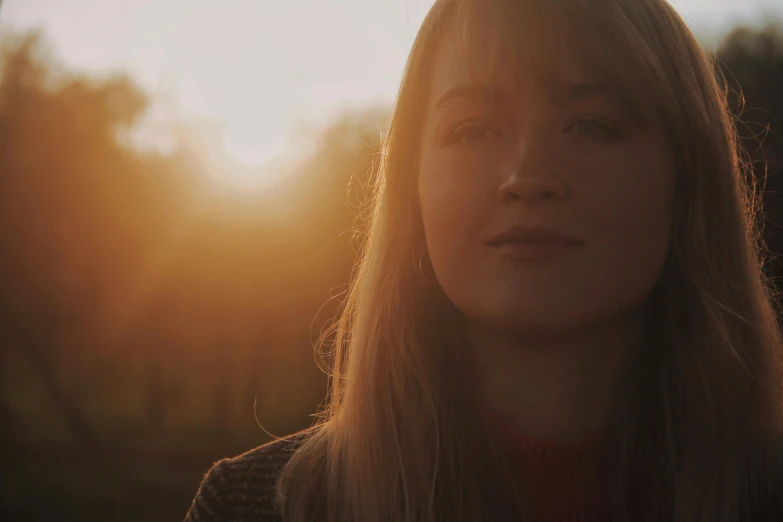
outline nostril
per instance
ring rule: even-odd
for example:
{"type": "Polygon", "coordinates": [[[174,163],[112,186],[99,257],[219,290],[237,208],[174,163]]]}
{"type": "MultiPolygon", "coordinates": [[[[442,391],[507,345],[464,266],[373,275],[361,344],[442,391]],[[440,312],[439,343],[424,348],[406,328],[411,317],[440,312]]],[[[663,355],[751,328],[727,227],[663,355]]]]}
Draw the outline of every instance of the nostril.
{"type": "Polygon", "coordinates": [[[540,190],[536,193],[527,195],[520,191],[508,190],[503,191],[502,197],[505,201],[512,202],[520,201],[526,198],[531,197],[540,200],[549,201],[557,198],[557,190],[547,189],[545,190],[540,190]]]}

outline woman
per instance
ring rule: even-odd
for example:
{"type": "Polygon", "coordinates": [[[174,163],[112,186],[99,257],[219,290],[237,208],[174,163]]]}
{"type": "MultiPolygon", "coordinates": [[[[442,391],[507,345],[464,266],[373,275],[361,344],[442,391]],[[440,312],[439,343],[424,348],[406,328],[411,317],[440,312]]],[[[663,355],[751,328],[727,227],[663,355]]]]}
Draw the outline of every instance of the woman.
{"type": "Polygon", "coordinates": [[[782,521],[780,333],[767,282],[762,274],[754,195],[745,184],[730,113],[710,63],[681,19],[665,0],[438,0],[423,24],[410,55],[378,171],[368,239],[337,327],[329,403],[317,426],[216,465],[206,477],[189,513],[189,521],[533,521],[782,521]]]}

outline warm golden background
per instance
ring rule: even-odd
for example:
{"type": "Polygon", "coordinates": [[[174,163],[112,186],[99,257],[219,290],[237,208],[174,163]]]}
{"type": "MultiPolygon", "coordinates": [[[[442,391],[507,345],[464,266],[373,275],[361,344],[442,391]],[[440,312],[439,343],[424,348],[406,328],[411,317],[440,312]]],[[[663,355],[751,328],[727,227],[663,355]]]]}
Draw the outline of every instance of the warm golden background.
{"type": "MultiPolygon", "coordinates": [[[[204,472],[214,460],[246,450],[271,439],[308,426],[326,391],[326,377],[317,367],[312,347],[344,292],[358,241],[364,190],[408,49],[431,0],[221,0],[0,0],[0,467],[0,518],[4,521],[160,521],[181,519],[204,472]]],[[[675,3],[706,47],[718,55],[736,93],[741,86],[746,101],[737,123],[752,155],[757,177],[766,180],[767,237],[774,251],[782,253],[783,188],[783,36],[776,1],[683,0],[675,3]]],[[[770,273],[781,273],[771,261],[770,273]]]]}

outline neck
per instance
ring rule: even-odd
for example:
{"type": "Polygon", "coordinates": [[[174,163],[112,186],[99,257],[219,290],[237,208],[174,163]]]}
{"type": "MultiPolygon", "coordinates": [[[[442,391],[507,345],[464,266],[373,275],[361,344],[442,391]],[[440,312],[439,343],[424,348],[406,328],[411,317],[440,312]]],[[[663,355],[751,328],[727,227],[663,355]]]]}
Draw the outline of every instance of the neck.
{"type": "Polygon", "coordinates": [[[584,330],[560,335],[549,335],[517,333],[511,334],[474,323],[467,323],[468,339],[479,367],[481,390],[489,408],[511,428],[522,434],[545,441],[568,444],[584,439],[604,430],[608,425],[616,392],[622,384],[630,361],[640,344],[642,328],[640,317],[632,317],[584,330]]]}

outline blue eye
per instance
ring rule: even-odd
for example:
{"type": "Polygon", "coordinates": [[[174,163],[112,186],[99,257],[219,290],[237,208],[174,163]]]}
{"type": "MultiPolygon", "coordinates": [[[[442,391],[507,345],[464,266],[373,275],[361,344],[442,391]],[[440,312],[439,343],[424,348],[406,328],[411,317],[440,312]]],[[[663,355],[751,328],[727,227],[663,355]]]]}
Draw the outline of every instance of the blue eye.
{"type": "Polygon", "coordinates": [[[570,125],[568,129],[583,137],[598,139],[612,139],[620,137],[620,133],[609,126],[595,119],[583,118],[570,125]]]}
{"type": "Polygon", "coordinates": [[[482,124],[478,123],[469,123],[458,126],[450,135],[449,141],[453,142],[470,143],[478,141],[491,139],[499,137],[501,133],[482,124]]]}

